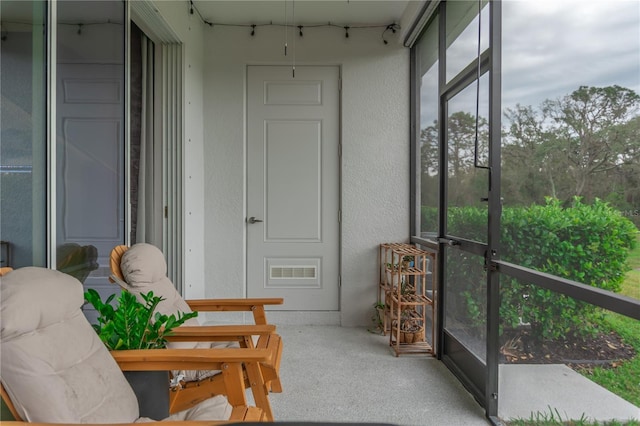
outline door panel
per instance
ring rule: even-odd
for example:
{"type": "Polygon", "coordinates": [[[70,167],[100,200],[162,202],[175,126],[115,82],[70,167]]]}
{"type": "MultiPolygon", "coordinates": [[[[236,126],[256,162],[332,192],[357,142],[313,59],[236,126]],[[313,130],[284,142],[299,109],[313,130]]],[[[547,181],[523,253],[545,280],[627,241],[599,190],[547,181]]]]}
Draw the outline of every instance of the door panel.
{"type": "Polygon", "coordinates": [[[294,121],[290,120],[266,120],[265,125],[265,133],[263,137],[266,156],[264,174],[262,179],[265,184],[266,211],[264,240],[269,242],[288,241],[321,242],[321,193],[322,185],[321,122],[317,120],[294,121]],[[286,159],[296,159],[291,161],[286,159]]]}
{"type": "Polygon", "coordinates": [[[249,66],[248,71],[247,243],[248,297],[284,297],[285,305],[273,309],[292,310],[319,310],[330,311],[339,309],[339,119],[339,67],[297,67],[295,80],[289,67],[249,66]]]}
{"type": "Polygon", "coordinates": [[[445,250],[445,286],[447,294],[445,305],[444,327],[447,334],[453,338],[476,358],[484,363],[486,358],[486,345],[485,341],[486,331],[485,313],[486,309],[486,293],[487,274],[484,268],[484,258],[456,247],[445,250]]]}

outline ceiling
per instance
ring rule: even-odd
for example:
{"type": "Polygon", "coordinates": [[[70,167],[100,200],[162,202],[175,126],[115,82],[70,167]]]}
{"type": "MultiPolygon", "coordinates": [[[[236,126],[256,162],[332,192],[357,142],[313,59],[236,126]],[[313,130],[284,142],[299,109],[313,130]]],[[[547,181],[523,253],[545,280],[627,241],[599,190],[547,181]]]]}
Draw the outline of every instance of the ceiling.
{"type": "MultiPolygon", "coordinates": [[[[401,0],[232,0],[192,0],[195,7],[203,19],[212,23],[246,25],[263,24],[316,25],[332,24],[340,26],[386,26],[394,23],[400,24],[403,13],[411,1],[401,0]]],[[[73,8],[66,8],[64,15],[57,16],[60,21],[78,21],[90,11],[95,16],[97,6],[105,9],[100,14],[118,22],[123,18],[112,10],[118,2],[77,1],[73,8]]],[[[29,21],[33,12],[29,1],[3,1],[2,6],[3,21],[29,21]]],[[[176,0],[183,1],[187,10],[190,0],[176,0]]]]}
{"type": "Polygon", "coordinates": [[[297,25],[317,25],[330,23],[342,26],[388,25],[394,23],[399,24],[403,13],[409,2],[402,0],[258,0],[240,0],[230,1],[208,0],[192,0],[195,6],[205,20],[214,23],[247,25],[268,23],[285,24],[285,10],[287,23],[297,25]]]}

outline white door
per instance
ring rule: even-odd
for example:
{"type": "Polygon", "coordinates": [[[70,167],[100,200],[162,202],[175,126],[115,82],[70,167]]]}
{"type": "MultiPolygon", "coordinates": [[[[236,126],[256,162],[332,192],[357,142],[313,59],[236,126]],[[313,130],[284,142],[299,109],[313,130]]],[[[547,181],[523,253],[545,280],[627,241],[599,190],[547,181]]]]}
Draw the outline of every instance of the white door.
{"type": "Polygon", "coordinates": [[[340,170],[339,147],[339,68],[334,66],[296,67],[295,79],[289,66],[248,66],[248,95],[247,222],[247,276],[249,297],[284,297],[284,305],[278,309],[301,311],[319,310],[326,311],[339,310],[339,180],[340,170]]]}

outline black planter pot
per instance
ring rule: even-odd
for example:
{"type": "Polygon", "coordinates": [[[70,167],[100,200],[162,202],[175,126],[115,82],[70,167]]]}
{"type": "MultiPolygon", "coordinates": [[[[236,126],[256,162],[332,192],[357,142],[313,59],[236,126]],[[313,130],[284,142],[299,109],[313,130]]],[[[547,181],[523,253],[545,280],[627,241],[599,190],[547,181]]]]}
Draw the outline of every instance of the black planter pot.
{"type": "Polygon", "coordinates": [[[124,374],[135,393],[138,400],[140,415],[142,417],[147,417],[156,420],[161,420],[169,416],[169,373],[165,371],[125,371],[124,374]]]}

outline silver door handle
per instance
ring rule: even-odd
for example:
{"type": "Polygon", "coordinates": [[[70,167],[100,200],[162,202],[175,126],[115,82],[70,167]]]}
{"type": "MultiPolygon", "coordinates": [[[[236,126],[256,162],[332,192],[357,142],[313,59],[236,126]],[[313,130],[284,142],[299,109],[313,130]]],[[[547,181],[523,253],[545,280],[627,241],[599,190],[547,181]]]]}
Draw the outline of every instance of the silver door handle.
{"type": "Polygon", "coordinates": [[[253,216],[248,219],[248,223],[252,224],[262,222],[264,221],[260,219],[257,219],[253,216]]]}

